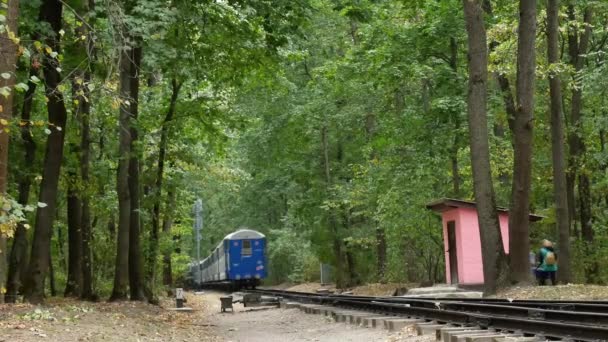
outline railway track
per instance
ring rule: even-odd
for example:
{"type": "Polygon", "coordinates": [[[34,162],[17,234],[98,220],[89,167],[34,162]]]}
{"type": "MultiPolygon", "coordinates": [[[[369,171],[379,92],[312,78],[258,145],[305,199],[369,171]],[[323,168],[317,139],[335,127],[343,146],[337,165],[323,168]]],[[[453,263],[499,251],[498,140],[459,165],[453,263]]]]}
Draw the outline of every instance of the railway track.
{"type": "Polygon", "coordinates": [[[258,289],[250,291],[262,295],[279,297],[286,301],[290,301],[327,306],[349,310],[355,310],[372,314],[389,315],[405,318],[418,319],[462,327],[474,326],[480,329],[494,329],[506,332],[516,332],[525,336],[542,336],[550,340],[587,341],[608,341],[608,301],[557,301],[481,299],[441,298],[378,297],[295,292],[279,290],[258,289]]]}

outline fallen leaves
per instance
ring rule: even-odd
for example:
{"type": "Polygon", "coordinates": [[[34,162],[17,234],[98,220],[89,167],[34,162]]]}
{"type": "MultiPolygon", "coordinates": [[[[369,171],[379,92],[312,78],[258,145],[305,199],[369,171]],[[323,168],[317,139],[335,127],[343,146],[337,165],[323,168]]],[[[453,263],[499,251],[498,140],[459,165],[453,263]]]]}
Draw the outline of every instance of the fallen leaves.
{"type": "Polygon", "coordinates": [[[536,299],[559,300],[608,300],[608,286],[573,284],[567,284],[569,285],[545,286],[536,286],[514,287],[503,290],[498,293],[496,297],[500,298],[519,299],[536,299]]]}
{"type": "MultiPolygon", "coordinates": [[[[140,302],[127,302],[109,303],[105,302],[95,303],[85,303],[74,299],[60,298],[49,298],[45,306],[34,306],[27,304],[0,305],[0,340],[30,342],[43,340],[54,341],[204,341],[217,341],[211,332],[211,328],[205,325],[204,315],[201,311],[202,305],[197,306],[197,312],[193,314],[187,314],[171,312],[162,307],[140,302]]],[[[173,301],[166,299],[162,303],[167,306],[175,305],[173,301]]]]}

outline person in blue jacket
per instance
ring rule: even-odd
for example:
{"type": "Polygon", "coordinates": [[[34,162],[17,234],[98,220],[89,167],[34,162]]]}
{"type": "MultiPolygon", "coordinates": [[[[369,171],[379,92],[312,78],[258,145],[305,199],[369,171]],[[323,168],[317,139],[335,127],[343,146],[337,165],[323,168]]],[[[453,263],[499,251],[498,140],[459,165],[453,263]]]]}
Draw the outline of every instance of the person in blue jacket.
{"type": "Polygon", "coordinates": [[[536,271],[538,281],[540,286],[545,286],[547,279],[551,279],[551,284],[556,286],[556,273],[558,268],[557,263],[557,254],[556,254],[551,241],[544,239],[541,247],[537,256],[538,261],[538,265],[536,271]]]}

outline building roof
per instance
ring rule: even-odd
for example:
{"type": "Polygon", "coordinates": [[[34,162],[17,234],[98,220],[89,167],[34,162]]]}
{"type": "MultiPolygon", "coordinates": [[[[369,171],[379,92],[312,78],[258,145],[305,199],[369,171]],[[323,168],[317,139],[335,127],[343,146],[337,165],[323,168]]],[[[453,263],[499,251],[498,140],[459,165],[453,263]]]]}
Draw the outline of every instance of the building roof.
{"type": "MultiPolygon", "coordinates": [[[[439,212],[443,212],[447,210],[458,208],[471,208],[476,209],[476,203],[472,201],[448,198],[445,198],[432,202],[426,205],[426,208],[435,211],[439,212]]],[[[529,214],[530,221],[534,222],[542,220],[544,217],[539,215],[529,214]]],[[[498,212],[507,213],[508,215],[508,209],[503,207],[497,207],[496,208],[498,212]]]]}
{"type": "Polygon", "coordinates": [[[240,229],[228,235],[223,239],[226,240],[231,240],[252,239],[260,239],[265,238],[265,235],[259,232],[253,230],[247,229],[240,229]]]}

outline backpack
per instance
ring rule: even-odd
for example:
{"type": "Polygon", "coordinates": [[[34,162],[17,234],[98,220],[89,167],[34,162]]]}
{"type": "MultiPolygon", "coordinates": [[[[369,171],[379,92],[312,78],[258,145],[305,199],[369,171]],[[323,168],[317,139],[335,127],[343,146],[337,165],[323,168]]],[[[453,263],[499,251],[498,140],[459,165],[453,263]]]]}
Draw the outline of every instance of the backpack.
{"type": "Polygon", "coordinates": [[[556,263],[556,258],[554,252],[548,251],[545,257],[544,263],[547,265],[555,265],[556,263]]]}

